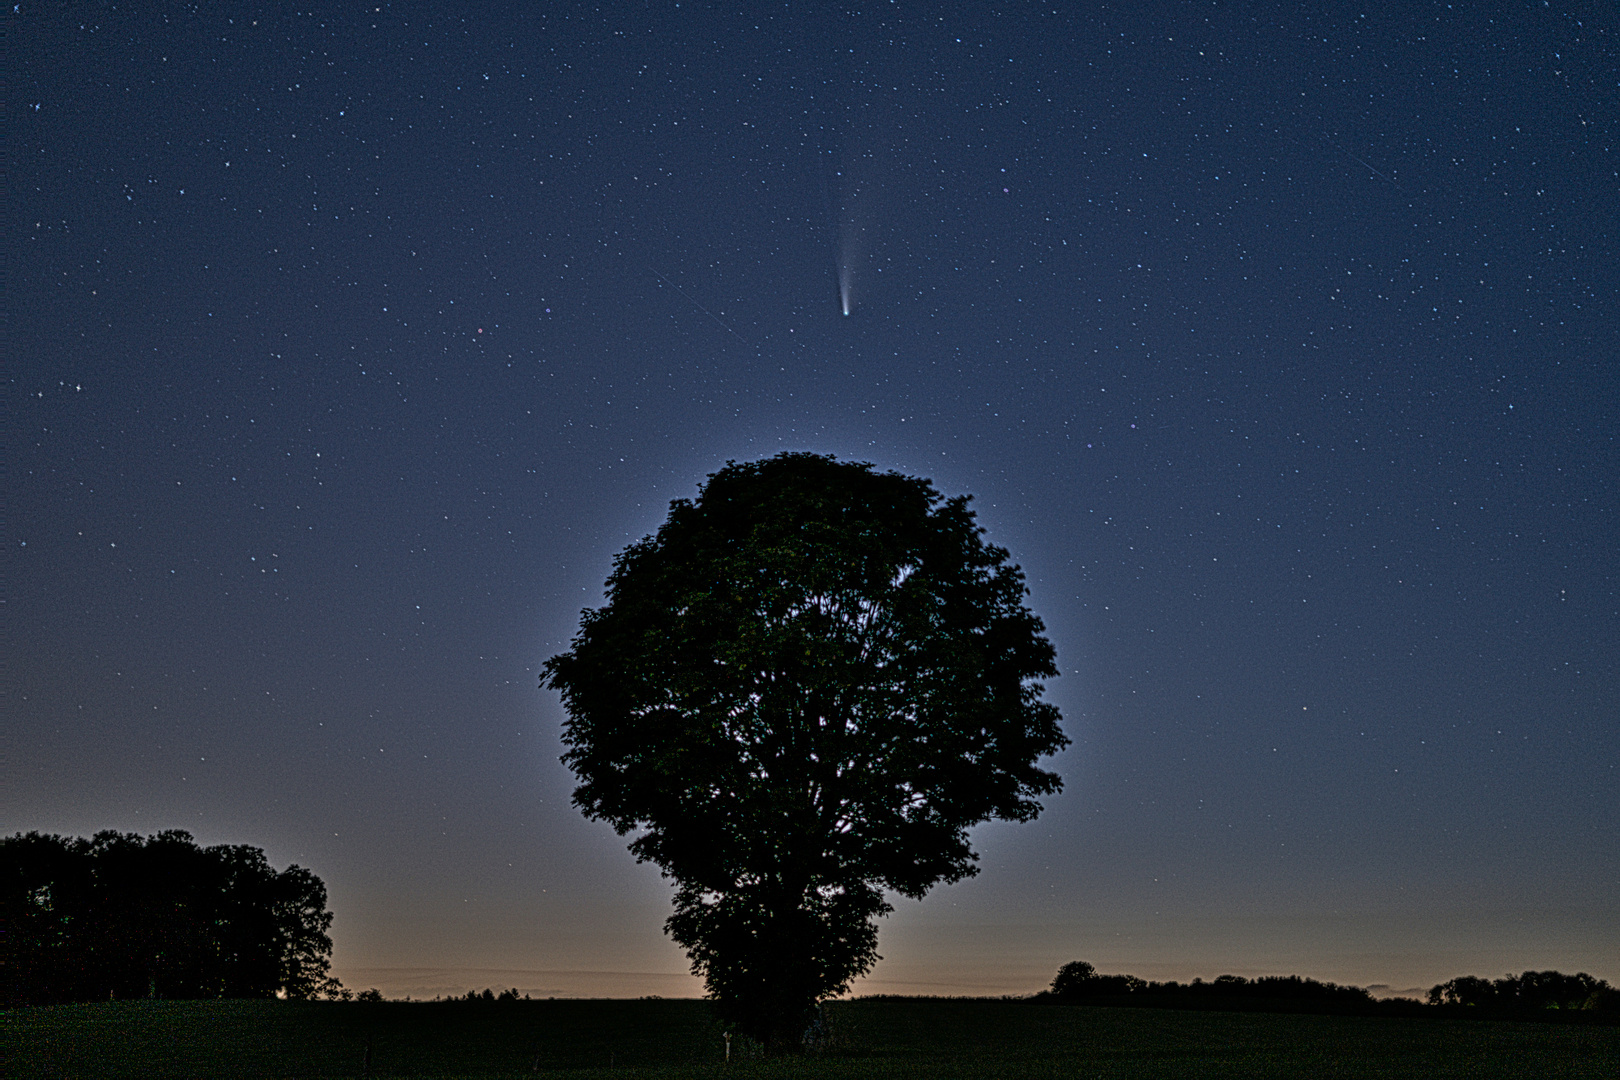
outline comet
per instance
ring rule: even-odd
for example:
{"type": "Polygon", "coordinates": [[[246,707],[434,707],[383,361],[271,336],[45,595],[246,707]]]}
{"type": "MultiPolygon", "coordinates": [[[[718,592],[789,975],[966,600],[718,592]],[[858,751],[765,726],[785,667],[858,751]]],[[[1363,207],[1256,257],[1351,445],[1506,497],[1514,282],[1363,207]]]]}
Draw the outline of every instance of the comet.
{"type": "Polygon", "coordinates": [[[853,183],[842,169],[836,174],[844,188],[836,212],[837,239],[836,262],[839,303],[843,316],[851,316],[857,304],[857,278],[862,270],[868,244],[866,234],[867,223],[870,217],[870,195],[865,187],[853,183]]]}
{"type": "Polygon", "coordinates": [[[839,298],[843,315],[850,316],[856,303],[855,289],[857,266],[862,256],[863,229],[853,220],[845,220],[840,230],[840,245],[838,265],[839,298]]]}

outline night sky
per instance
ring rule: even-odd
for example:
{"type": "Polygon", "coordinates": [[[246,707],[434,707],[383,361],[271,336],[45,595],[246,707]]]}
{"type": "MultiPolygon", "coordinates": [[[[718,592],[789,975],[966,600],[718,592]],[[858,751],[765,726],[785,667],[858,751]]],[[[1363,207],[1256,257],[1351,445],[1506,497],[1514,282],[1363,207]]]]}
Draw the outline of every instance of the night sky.
{"type": "Polygon", "coordinates": [[[1073,958],[1154,979],[1282,972],[1408,991],[1455,976],[1551,967],[1620,980],[1620,301],[1620,14],[1607,2],[711,5],[660,1],[593,5],[257,5],[24,4],[9,16],[5,577],[8,601],[4,832],[180,829],[310,867],[331,889],[336,975],[394,996],[512,985],[534,994],[700,994],[663,931],[671,885],[570,807],[557,697],[536,684],[625,548],[724,463],[807,449],[928,477],[946,494],[970,493],[986,533],[1022,565],[1064,673],[1048,686],[1074,744],[1052,763],[1067,784],[1035,823],[979,828],[980,876],[898,907],[882,927],[882,961],[857,993],[1029,993],[1073,958]]]}

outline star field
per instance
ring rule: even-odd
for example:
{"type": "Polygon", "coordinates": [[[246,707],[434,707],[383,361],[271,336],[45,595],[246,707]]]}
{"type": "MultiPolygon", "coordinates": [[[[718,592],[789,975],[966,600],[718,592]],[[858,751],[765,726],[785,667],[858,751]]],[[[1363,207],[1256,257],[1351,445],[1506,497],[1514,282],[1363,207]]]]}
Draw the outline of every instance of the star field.
{"type": "Polygon", "coordinates": [[[805,448],[929,477],[946,493],[973,493],[981,524],[1023,565],[1064,674],[1048,688],[1075,744],[1054,762],[1067,784],[1035,824],[980,829],[981,875],[891,916],[867,992],[1030,993],[1072,958],[1157,979],[1281,972],[1402,989],[1463,975],[1557,966],[1615,980],[1620,724],[1616,405],[1620,400],[1620,103],[1615,11],[1601,4],[1419,5],[1147,4],[1110,8],[658,4],[644,5],[362,5],[18,8],[13,17],[6,552],[12,618],[7,831],[188,828],[204,843],[250,843],[313,869],[331,888],[338,976],[399,995],[513,984],[533,993],[696,993],[682,957],[660,934],[669,887],[570,807],[555,698],[536,689],[539,663],[565,646],[620,551],[723,463],[805,448]]]}

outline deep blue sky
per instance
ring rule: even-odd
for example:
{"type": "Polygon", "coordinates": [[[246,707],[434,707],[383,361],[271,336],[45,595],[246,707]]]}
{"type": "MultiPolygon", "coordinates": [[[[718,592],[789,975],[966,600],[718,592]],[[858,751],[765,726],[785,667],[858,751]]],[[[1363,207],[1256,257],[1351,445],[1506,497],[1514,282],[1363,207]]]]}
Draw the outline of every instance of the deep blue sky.
{"type": "Polygon", "coordinates": [[[661,936],[668,886],[569,806],[555,695],[537,690],[538,663],[565,646],[620,551],[725,462],[808,448],[929,477],[946,493],[973,493],[982,525],[1022,563],[1064,672],[1049,688],[1075,744],[1054,763],[1068,784],[1035,824],[980,829],[981,877],[897,908],[866,991],[1032,992],[1068,959],[1159,978],[1285,971],[1398,989],[1534,966],[1620,977],[1620,630],[1617,412],[1620,396],[1620,21],[1611,4],[1503,4],[741,5],[313,5],[24,4],[10,16],[6,539],[11,675],[4,830],[180,829],[312,867],[331,887],[339,975],[398,994],[511,984],[536,993],[695,993],[682,956],[661,936]]]}

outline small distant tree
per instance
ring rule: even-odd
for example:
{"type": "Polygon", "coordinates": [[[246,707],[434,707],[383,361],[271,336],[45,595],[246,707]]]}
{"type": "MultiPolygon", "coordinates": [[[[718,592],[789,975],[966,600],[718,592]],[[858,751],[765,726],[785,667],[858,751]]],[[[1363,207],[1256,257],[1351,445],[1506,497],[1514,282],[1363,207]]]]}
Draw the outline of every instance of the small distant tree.
{"type": "Polygon", "coordinates": [[[1074,961],[1065,964],[1060,968],[1050,987],[1050,993],[1060,996],[1072,996],[1085,991],[1090,983],[1096,981],[1098,977],[1094,965],[1085,961],[1074,961]]]}
{"type": "Polygon", "coordinates": [[[724,1017],[773,1053],[799,1048],[822,999],[842,992],[877,959],[875,918],[891,910],[883,889],[919,899],[935,884],[976,873],[967,829],[990,818],[1030,821],[1061,781],[1035,762],[1067,745],[1055,706],[1042,702],[1040,679],[1058,674],[1040,620],[1024,606],[1024,578],[1003,549],[986,544],[964,497],[944,499],[928,481],[809,454],[785,454],[765,461],[728,466],[708,479],[696,501],[676,500],[663,527],[618,556],[603,608],[585,612],[571,649],[546,662],[543,684],[562,693],[564,759],[580,779],[573,801],[585,813],[636,835],[630,850],[676,880],[675,910],[665,929],[685,948],[724,1017]]]}
{"type": "Polygon", "coordinates": [[[1140,993],[1150,987],[1146,981],[1131,975],[1099,975],[1091,963],[1083,961],[1075,961],[1063,965],[1055,976],[1048,993],[1056,997],[1074,1000],[1086,998],[1116,997],[1140,993]]]}
{"type": "Polygon", "coordinates": [[[1477,1006],[1488,1006],[1496,1003],[1497,990],[1490,980],[1474,976],[1462,976],[1432,987],[1427,995],[1429,1003],[1477,1006]]]}

